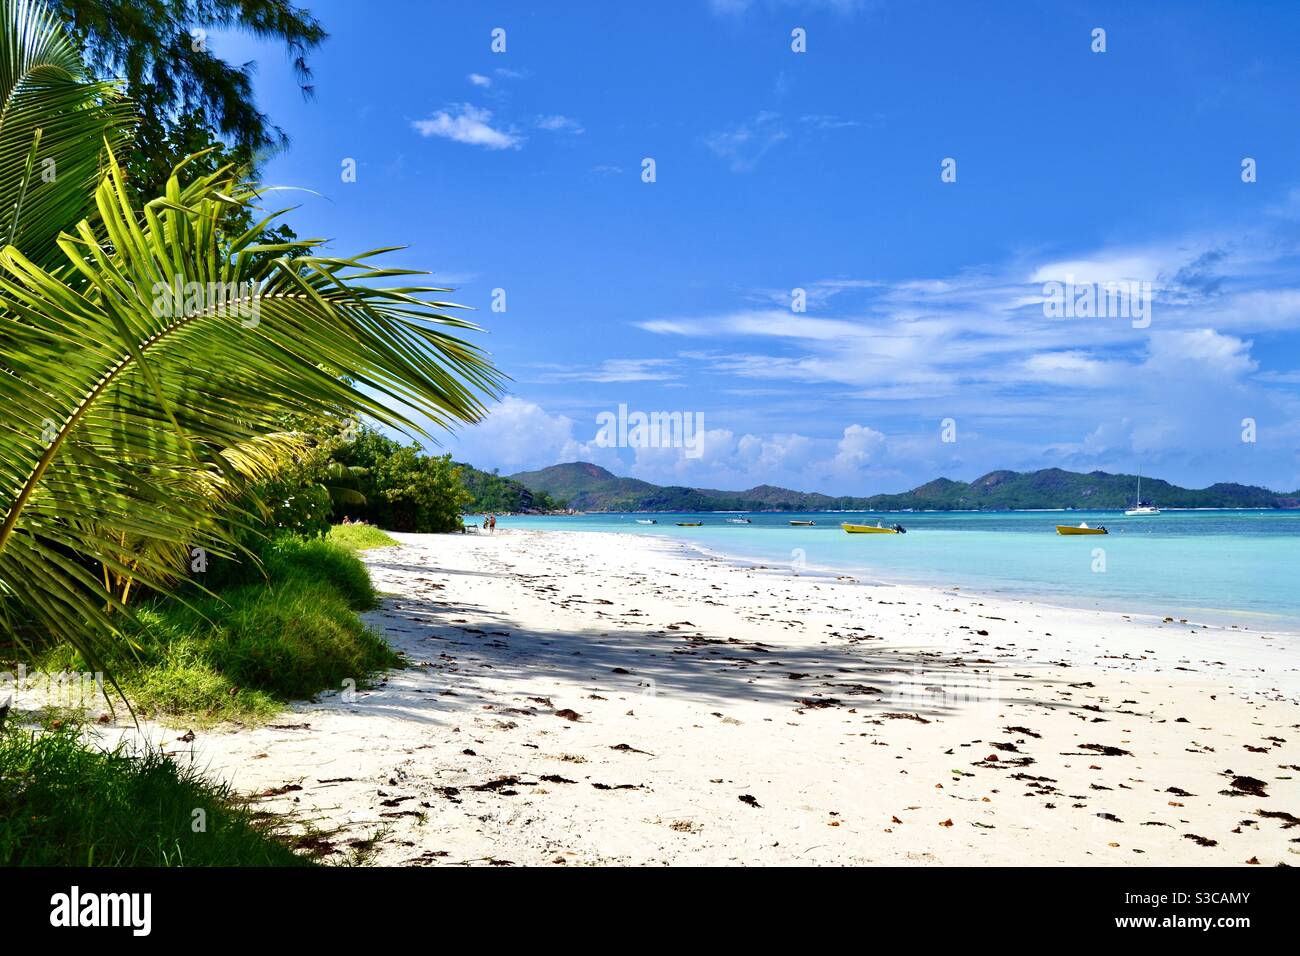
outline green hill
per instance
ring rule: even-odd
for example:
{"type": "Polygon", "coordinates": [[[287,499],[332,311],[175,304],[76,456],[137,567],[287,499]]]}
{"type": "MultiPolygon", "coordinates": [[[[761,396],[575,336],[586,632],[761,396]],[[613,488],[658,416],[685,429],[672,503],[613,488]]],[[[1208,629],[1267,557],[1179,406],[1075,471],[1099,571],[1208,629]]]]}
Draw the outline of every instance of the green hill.
{"type": "Polygon", "coordinates": [[[566,506],[563,501],[558,501],[544,491],[535,491],[517,480],[480,470],[463,463],[456,463],[462,483],[473,500],[467,509],[477,512],[525,513],[558,510],[566,506]]]}
{"type": "Polygon", "coordinates": [[[510,478],[527,486],[535,492],[542,491],[556,498],[566,499],[570,507],[587,511],[688,511],[793,510],[820,510],[835,507],[838,500],[824,495],[807,494],[766,485],[739,492],[671,486],[659,486],[639,479],[620,477],[597,465],[585,462],[572,462],[534,471],[515,474],[510,478]]]}
{"type": "MultiPolygon", "coordinates": [[[[1137,478],[1132,475],[1115,475],[1099,471],[1081,474],[1053,468],[1030,472],[995,471],[967,483],[939,480],[902,494],[875,496],[869,500],[876,509],[1003,510],[1061,508],[1120,510],[1133,504],[1137,478]]],[[[1266,488],[1229,483],[1219,483],[1204,489],[1186,489],[1159,479],[1143,478],[1143,498],[1165,508],[1268,508],[1285,507],[1283,496],[1266,488]]]]}
{"type": "MultiPolygon", "coordinates": [[[[904,493],[858,497],[836,497],[763,485],[739,492],[657,485],[637,479],[616,476],[605,468],[586,462],[573,462],[511,476],[511,480],[552,498],[566,500],[571,508],[589,511],[666,511],[969,510],[1011,510],[1063,508],[1117,510],[1132,505],[1137,479],[1132,475],[1115,475],[1099,471],[1083,474],[1053,468],[1031,472],[993,471],[968,483],[941,477],[904,493]]],[[[1300,508],[1300,492],[1283,495],[1262,487],[1220,482],[1203,489],[1185,489],[1159,479],[1143,478],[1143,497],[1164,508],[1300,508]]]]}

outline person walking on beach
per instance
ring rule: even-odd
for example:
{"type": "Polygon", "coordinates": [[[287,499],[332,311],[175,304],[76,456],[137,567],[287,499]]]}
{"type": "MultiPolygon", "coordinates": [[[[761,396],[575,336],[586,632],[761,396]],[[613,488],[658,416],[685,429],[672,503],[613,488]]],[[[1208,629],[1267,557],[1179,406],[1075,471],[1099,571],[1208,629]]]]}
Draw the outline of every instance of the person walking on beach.
{"type": "Polygon", "coordinates": [[[485,531],[489,528],[489,519],[487,515],[484,515],[482,527],[485,531]]]}
{"type": "Polygon", "coordinates": [[[495,514],[491,514],[489,521],[489,528],[491,532],[495,532],[496,522],[496,518],[495,514]]]}

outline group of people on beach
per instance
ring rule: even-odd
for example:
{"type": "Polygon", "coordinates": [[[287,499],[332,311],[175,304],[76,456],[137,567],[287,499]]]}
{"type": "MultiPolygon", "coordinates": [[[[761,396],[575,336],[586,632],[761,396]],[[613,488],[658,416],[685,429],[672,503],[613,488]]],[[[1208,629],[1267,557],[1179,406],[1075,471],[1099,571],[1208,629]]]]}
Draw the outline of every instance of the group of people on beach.
{"type": "Polygon", "coordinates": [[[494,533],[496,526],[496,514],[485,515],[483,522],[482,528],[494,533]]]}

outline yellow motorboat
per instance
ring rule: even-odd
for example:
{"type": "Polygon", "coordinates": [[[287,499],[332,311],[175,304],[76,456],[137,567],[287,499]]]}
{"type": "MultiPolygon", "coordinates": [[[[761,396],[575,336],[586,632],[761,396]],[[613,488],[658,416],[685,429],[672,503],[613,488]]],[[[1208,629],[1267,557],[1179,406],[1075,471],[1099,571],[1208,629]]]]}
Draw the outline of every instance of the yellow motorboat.
{"type": "Polygon", "coordinates": [[[879,524],[875,526],[855,524],[845,522],[841,524],[842,529],[847,533],[856,534],[868,533],[869,534],[897,534],[902,532],[901,526],[885,527],[879,524]]]}
{"type": "Polygon", "coordinates": [[[1086,522],[1082,522],[1079,526],[1056,526],[1056,530],[1059,535],[1104,535],[1109,533],[1104,526],[1092,527],[1088,526],[1086,522]]]}

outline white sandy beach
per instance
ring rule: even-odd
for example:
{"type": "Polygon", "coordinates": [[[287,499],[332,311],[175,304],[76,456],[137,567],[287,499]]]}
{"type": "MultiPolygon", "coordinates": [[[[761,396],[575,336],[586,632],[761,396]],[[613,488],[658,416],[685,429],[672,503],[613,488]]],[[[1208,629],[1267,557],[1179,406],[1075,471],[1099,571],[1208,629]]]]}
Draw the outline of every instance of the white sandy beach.
{"type": "Polygon", "coordinates": [[[350,701],[331,693],[260,729],[199,732],[193,743],[155,725],[147,733],[253,793],[278,792],[263,804],[320,829],[339,851],[382,830],[375,861],[384,864],[776,864],[1271,865],[1300,863],[1300,635],[1214,629],[923,588],[873,585],[692,555],[671,541],[638,536],[571,532],[499,531],[496,535],[397,535],[403,545],[365,553],[385,602],[369,619],[412,663],[350,701]]]}

